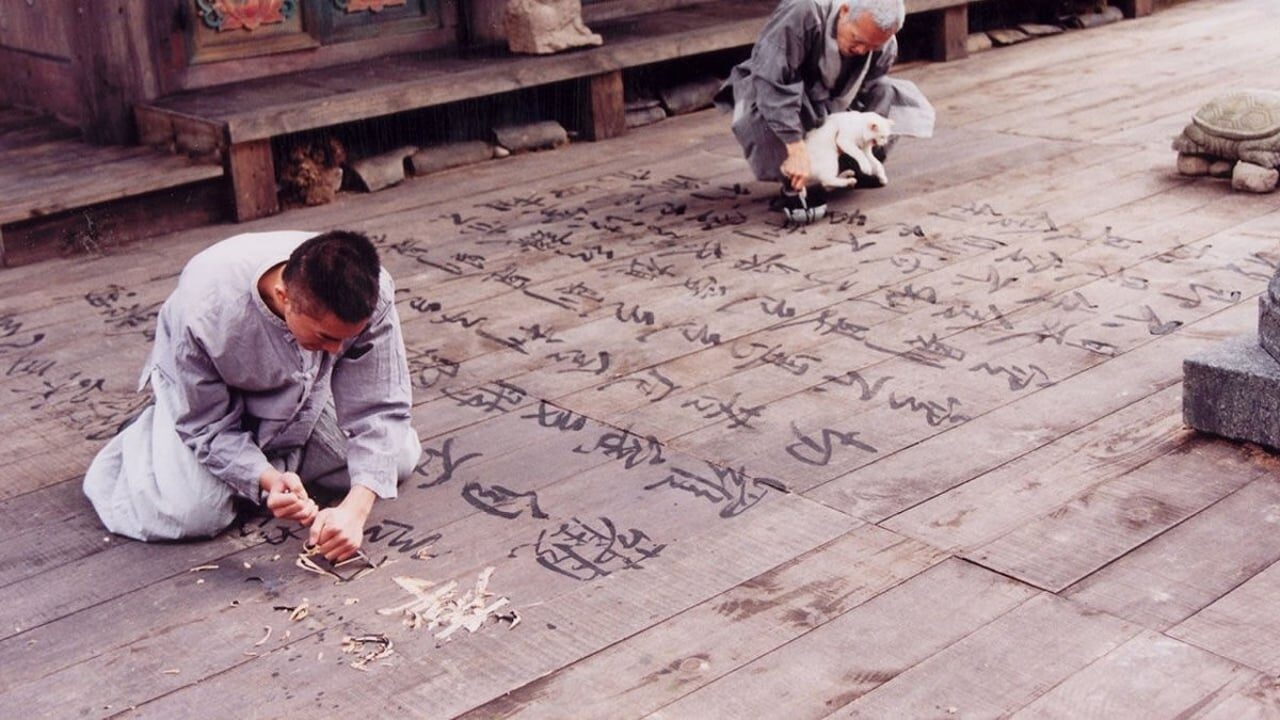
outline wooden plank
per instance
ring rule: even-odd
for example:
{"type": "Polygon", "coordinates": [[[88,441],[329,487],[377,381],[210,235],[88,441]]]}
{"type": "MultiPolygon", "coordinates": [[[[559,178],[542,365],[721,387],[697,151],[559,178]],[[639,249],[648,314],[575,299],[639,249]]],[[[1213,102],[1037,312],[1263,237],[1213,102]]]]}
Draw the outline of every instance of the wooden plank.
{"type": "MultiPolygon", "coordinates": [[[[972,549],[1065,502],[1083,490],[1120,475],[1164,455],[1186,439],[1180,416],[1181,391],[1176,387],[1169,387],[1090,423],[1086,418],[1080,427],[992,469],[929,500],[881,522],[884,526],[951,551],[972,549]]],[[[1008,406],[1003,414],[1018,413],[1030,424],[1043,418],[1040,407],[1062,407],[1066,395],[1078,396],[1084,386],[1096,391],[1099,397],[1118,396],[1125,391],[1141,397],[1131,371],[1117,370],[1111,362],[1081,374],[1038,397],[1008,406]],[[1116,386],[1101,384],[1115,378],[1116,386]]],[[[975,433],[994,436],[1021,430],[992,418],[973,431],[951,440],[957,444],[977,440],[975,433]]],[[[1141,368],[1144,361],[1177,353],[1162,345],[1134,357],[1125,367],[1141,368]]],[[[999,454],[1004,448],[996,440],[979,445],[981,454],[999,454]]],[[[1110,410],[1109,404],[1098,411],[1110,410]]]]}
{"type": "MultiPolygon", "coordinates": [[[[752,717],[764,707],[785,708],[786,716],[796,720],[821,718],[866,694],[1018,607],[1034,593],[1026,586],[986,572],[975,566],[952,559],[909,579],[752,662],[732,667],[732,671],[703,686],[689,673],[676,671],[654,680],[676,699],[651,717],[752,717]]],[[[562,679],[558,674],[548,678],[552,692],[535,694],[533,688],[510,700],[529,699],[518,713],[497,712],[516,704],[505,698],[472,714],[482,718],[493,707],[493,717],[550,717],[569,700],[553,690],[564,687],[568,679],[581,677],[572,666],[562,679]]],[[[620,704],[607,693],[611,683],[602,679],[603,687],[593,684],[577,686],[601,690],[595,697],[600,717],[609,717],[608,704],[615,713],[620,704]]],[[[655,665],[679,653],[652,656],[632,654],[632,662],[644,658],[655,665]]],[[[625,694],[628,699],[648,689],[640,686],[625,694]]],[[[675,642],[682,636],[672,633],[667,642],[675,642]]],[[[644,709],[629,702],[624,707],[644,709]]]]}
{"type": "MultiPolygon", "coordinates": [[[[636,718],[647,715],[695,689],[714,683],[760,656],[805,637],[817,628],[846,627],[849,614],[867,605],[885,606],[881,592],[900,597],[905,594],[894,589],[900,583],[946,587],[952,596],[972,602],[973,617],[984,621],[1026,598],[1031,591],[957,563],[941,573],[927,570],[943,557],[921,544],[909,542],[873,526],[863,526],[829,543],[606,649],[471,710],[462,718],[551,717],[570,709],[576,719],[615,717],[620,707],[636,718]]],[[[925,616],[933,609],[923,602],[918,612],[925,616]]]]}
{"type": "Polygon", "coordinates": [[[962,59],[968,57],[967,40],[969,33],[968,4],[959,4],[931,13],[927,20],[930,26],[930,33],[933,41],[931,59],[944,62],[962,59]]]}
{"type": "MultiPolygon", "coordinates": [[[[793,498],[774,498],[752,510],[753,523],[726,524],[702,503],[673,508],[664,502],[636,503],[646,493],[639,483],[663,471],[628,471],[630,490],[619,493],[616,468],[604,468],[539,491],[538,504],[562,517],[614,517],[620,530],[641,525],[651,541],[629,543],[634,549],[660,543],[679,527],[681,540],[643,562],[643,570],[610,575],[610,582],[597,585],[548,572],[525,549],[508,558],[513,545],[535,540],[540,522],[524,514],[522,523],[483,515],[441,527],[429,571],[436,577],[472,578],[487,563],[498,567],[492,589],[512,598],[524,618],[523,632],[489,631],[438,647],[428,633],[408,634],[397,618],[381,618],[373,612],[404,597],[386,575],[359,588],[360,605],[343,606],[356,588],[338,587],[267,560],[262,549],[231,557],[227,574],[205,576],[210,587],[196,588],[189,572],[147,590],[147,604],[155,613],[128,613],[110,629],[99,618],[137,604],[136,597],[126,596],[0,642],[0,656],[25,657],[24,667],[6,677],[11,689],[6,698],[46,713],[103,705],[139,704],[156,697],[155,712],[196,702],[230,707],[241,703],[246,713],[263,701],[263,694],[198,698],[205,689],[192,681],[213,674],[249,670],[243,651],[251,648],[263,625],[278,625],[269,607],[284,598],[310,597],[312,620],[298,627],[283,652],[253,661],[253,673],[270,664],[280,675],[279,684],[260,689],[272,697],[273,713],[312,704],[314,695],[296,696],[289,688],[315,672],[314,649],[336,653],[342,622],[396,634],[397,657],[404,671],[394,683],[376,688],[377,705],[406,684],[430,682],[414,691],[414,705],[434,715],[452,715],[682,610],[845,532],[851,524],[836,514],[793,498]],[[92,669],[114,682],[52,694],[40,690],[42,684],[92,669]],[[483,684],[460,684],[435,672],[440,663],[472,668],[488,680],[483,684]],[[244,583],[240,560],[247,560],[273,591],[269,594],[244,583]],[[158,634],[147,629],[157,612],[170,623],[158,634]],[[186,647],[215,636],[206,652],[191,654],[186,647]],[[175,664],[183,671],[180,676],[153,678],[175,664]],[[651,569],[663,579],[656,585],[644,572],[651,569]],[[243,600],[234,609],[226,606],[231,597],[243,600]],[[50,662],[32,657],[36,646],[50,662]],[[305,651],[307,663],[292,663],[305,651]],[[125,640],[111,644],[102,635],[125,640]],[[181,686],[184,692],[160,696],[181,686]]],[[[327,691],[376,706],[366,676],[345,670],[331,675],[327,691]]],[[[421,509],[411,504],[401,507],[412,525],[421,509]]]]}
{"type": "Polygon", "coordinates": [[[1107,616],[1091,612],[1047,593],[1036,597],[831,714],[833,718],[931,717],[944,714],[971,717],[993,717],[1009,714],[1029,704],[1047,690],[1117,648],[1139,632],[1139,628],[1107,616]]]}
{"type": "Polygon", "coordinates": [[[1120,8],[1126,18],[1131,18],[1144,17],[1154,12],[1155,0],[1117,0],[1116,6],[1120,8]]]}
{"type": "Polygon", "coordinates": [[[1211,440],[1192,441],[1175,451],[1110,482],[1097,486],[1052,512],[964,555],[973,561],[1045,589],[1057,592],[1226,496],[1272,469],[1259,465],[1235,447],[1211,440]]]}
{"type": "Polygon", "coordinates": [[[1237,691],[1203,714],[1204,720],[1264,720],[1280,715],[1280,680],[1263,676],[1247,686],[1237,691]]]}
{"type": "MultiPolygon", "coordinates": [[[[1063,596],[1161,632],[1191,616],[1280,559],[1280,545],[1271,529],[1277,521],[1276,507],[1280,507],[1280,486],[1273,477],[1261,477],[1069,588],[1063,596]]],[[[1272,459],[1260,453],[1253,460],[1260,466],[1276,465],[1272,459]]]]}
{"type": "Polygon", "coordinates": [[[1271,610],[1280,584],[1280,564],[1273,564],[1249,580],[1182,622],[1169,629],[1166,634],[1272,676],[1280,674],[1280,622],[1271,610]]]}
{"type": "Polygon", "coordinates": [[[623,94],[623,78],[620,69],[610,72],[592,76],[586,80],[585,86],[587,105],[583,110],[582,126],[589,140],[602,140],[620,136],[626,132],[625,105],[623,94]]]}
{"type": "MultiPolygon", "coordinates": [[[[937,443],[953,448],[948,450],[931,441],[913,447],[903,453],[894,454],[813,492],[813,497],[868,518],[881,519],[901,511],[1013,459],[1055,437],[1040,434],[1060,420],[1064,399],[1062,393],[1071,392],[1072,380],[1063,387],[1051,387],[1035,394],[1035,401],[1024,400],[997,412],[982,422],[961,425],[938,437],[937,443]],[[955,458],[943,468],[930,460],[935,450],[955,458]],[[961,453],[953,449],[962,447],[971,450],[961,453]]],[[[1087,414],[1068,423],[1068,433],[1147,394],[1168,386],[1181,377],[1180,356],[1208,343],[1244,331],[1254,324],[1254,313],[1251,307],[1244,307],[1204,326],[1205,335],[1196,334],[1180,338],[1177,332],[1136,353],[1131,361],[1111,361],[1078,377],[1087,386],[1099,383],[1101,391],[1093,407],[1098,414],[1087,414]],[[1174,343],[1180,347],[1163,356],[1158,343],[1174,343]]],[[[1233,221],[1229,212],[1206,224],[1206,228],[1229,226],[1233,221]]],[[[1191,230],[1191,223],[1207,220],[1199,216],[1174,232],[1188,232],[1188,238],[1197,238],[1203,230],[1191,230]]],[[[950,517],[962,508],[958,506],[931,515],[928,523],[950,517]]],[[[1239,277],[1227,286],[1241,291],[1245,278],[1239,277]]],[[[1166,292],[1180,296],[1187,290],[1170,287],[1166,292]]],[[[1190,260],[1173,260],[1179,267],[1190,260]]],[[[935,536],[933,542],[947,542],[935,536]]]]}
{"type": "MultiPolygon", "coordinates": [[[[284,100],[308,87],[307,74],[279,80],[260,80],[216,91],[166,98],[155,105],[227,125],[231,142],[237,143],[487,95],[617,71],[626,68],[733,47],[751,45],[773,5],[770,1],[736,5],[732,14],[712,3],[637,17],[617,26],[599,28],[608,38],[604,46],[554,56],[486,58],[480,62],[428,58],[420,61],[422,69],[417,79],[397,82],[351,84],[352,90],[336,96],[330,93],[300,100],[284,100]],[[324,99],[323,108],[316,110],[319,99],[324,99]],[[435,77],[447,70],[446,78],[435,77]]],[[[360,75],[376,73],[377,60],[347,67],[314,72],[316,79],[331,84],[344,73],[360,75]]]]}
{"type": "Polygon", "coordinates": [[[226,174],[230,178],[235,218],[239,223],[275,214],[280,210],[276,189],[275,168],[269,139],[232,144],[226,154],[226,174]]]}
{"type": "Polygon", "coordinates": [[[1034,702],[1010,716],[1014,720],[1029,718],[1134,717],[1191,717],[1194,713],[1222,701],[1226,697],[1257,680],[1257,674],[1241,666],[1182,642],[1150,631],[1143,631],[1126,643],[1057,686],[1034,702]]]}
{"type": "Polygon", "coordinates": [[[83,130],[93,142],[123,144],[135,142],[137,138],[133,115],[133,105],[158,96],[160,91],[152,49],[148,9],[125,0],[77,0],[71,13],[70,37],[77,39],[72,45],[75,72],[79,83],[81,101],[85,109],[83,130]]]}

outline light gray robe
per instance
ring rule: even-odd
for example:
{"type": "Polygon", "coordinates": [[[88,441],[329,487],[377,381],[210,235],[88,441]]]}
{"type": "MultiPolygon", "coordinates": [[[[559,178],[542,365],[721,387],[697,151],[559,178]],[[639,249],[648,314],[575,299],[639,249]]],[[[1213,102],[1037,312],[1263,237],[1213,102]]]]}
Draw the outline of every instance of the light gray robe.
{"type": "Polygon", "coordinates": [[[237,235],[202,251],[189,262],[159,315],[155,344],[138,389],[150,382],[156,402],[103,448],[87,471],[83,488],[109,531],[144,540],[212,536],[234,520],[233,496],[260,503],[258,479],[268,466],[300,472],[305,482],[315,480],[334,490],[362,484],[384,499],[396,496],[398,480],[411,473],[422,451],[410,423],[411,387],[390,274],[381,271],[379,301],[366,331],[344,343],[338,355],[301,349],[285,324],[267,306],[258,292],[258,279],[315,233],[274,232],[237,235]]]}
{"type": "Polygon", "coordinates": [[[841,57],[835,42],[836,11],[849,0],[783,0],[766,23],[749,59],[736,66],[715,99],[720,109],[733,112],[733,129],[758,180],[784,180],[779,168],[786,157],[785,144],[803,139],[806,132],[820,125],[828,114],[847,110],[874,111],[894,120],[894,135],[932,136],[935,112],[921,91],[912,82],[887,76],[897,56],[897,38],[891,39],[882,49],[867,56],[841,57]]]}

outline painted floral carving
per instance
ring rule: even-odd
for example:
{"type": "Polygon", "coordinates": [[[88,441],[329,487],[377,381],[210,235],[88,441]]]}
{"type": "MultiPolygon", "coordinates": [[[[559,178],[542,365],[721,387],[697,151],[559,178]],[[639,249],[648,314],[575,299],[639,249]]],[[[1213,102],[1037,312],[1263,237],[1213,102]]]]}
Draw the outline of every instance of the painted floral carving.
{"type": "Polygon", "coordinates": [[[204,24],[210,28],[221,32],[242,29],[248,31],[253,31],[264,25],[283,23],[296,12],[298,0],[195,0],[200,17],[204,24]]]}
{"type": "Polygon", "coordinates": [[[335,6],[346,11],[348,13],[355,13],[369,11],[374,12],[378,12],[387,7],[398,6],[402,6],[406,4],[407,0],[334,0],[335,6]]]}

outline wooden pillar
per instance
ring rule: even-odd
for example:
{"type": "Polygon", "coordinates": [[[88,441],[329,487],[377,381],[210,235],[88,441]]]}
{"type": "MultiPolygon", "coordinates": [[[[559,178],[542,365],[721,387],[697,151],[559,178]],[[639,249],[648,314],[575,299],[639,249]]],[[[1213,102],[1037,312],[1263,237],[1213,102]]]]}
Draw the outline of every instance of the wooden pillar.
{"type": "Polygon", "coordinates": [[[944,8],[928,13],[933,37],[932,59],[936,61],[950,61],[968,57],[967,40],[969,32],[968,13],[968,5],[963,3],[958,5],[944,8]]]}
{"type": "Polygon", "coordinates": [[[1131,18],[1147,16],[1153,13],[1155,0],[1113,0],[1113,4],[1120,8],[1126,18],[1131,18]]]}
{"type": "Polygon", "coordinates": [[[136,0],[75,0],[71,23],[74,56],[73,63],[84,111],[83,129],[86,139],[96,143],[127,144],[137,141],[132,109],[135,104],[158,96],[159,90],[153,61],[151,35],[153,25],[148,9],[150,4],[136,0]]]}
{"type": "Polygon", "coordinates": [[[581,127],[586,137],[591,140],[600,140],[620,136],[626,133],[625,106],[622,75],[620,69],[589,77],[586,82],[587,98],[584,103],[581,127]]]}
{"type": "Polygon", "coordinates": [[[274,163],[270,139],[264,139],[230,145],[226,155],[226,173],[231,183],[235,217],[237,221],[242,222],[278,213],[279,209],[276,187],[274,163]]]}

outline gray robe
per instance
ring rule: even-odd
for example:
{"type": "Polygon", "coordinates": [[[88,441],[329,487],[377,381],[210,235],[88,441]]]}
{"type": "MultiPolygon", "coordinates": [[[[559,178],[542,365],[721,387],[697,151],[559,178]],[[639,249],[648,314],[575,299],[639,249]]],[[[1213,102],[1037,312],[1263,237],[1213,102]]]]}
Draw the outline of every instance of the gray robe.
{"type": "Polygon", "coordinates": [[[867,56],[844,57],[839,54],[834,35],[836,10],[849,0],[784,0],[766,23],[749,59],[736,66],[715,99],[721,110],[733,112],[733,129],[758,180],[784,180],[779,168],[786,157],[785,144],[803,139],[806,132],[820,125],[828,114],[847,110],[874,111],[894,120],[894,135],[932,136],[934,121],[934,109],[913,82],[887,76],[897,56],[897,38],[891,39],[882,49],[867,56]]]}
{"type": "Polygon", "coordinates": [[[422,451],[410,423],[411,387],[390,275],[382,270],[378,304],[366,331],[344,343],[338,355],[301,349],[283,321],[266,306],[257,289],[259,278],[315,233],[273,232],[238,235],[202,251],[189,262],[159,314],[155,344],[139,386],[151,385],[156,402],[98,453],[87,472],[83,488],[109,531],[144,540],[211,536],[234,520],[233,497],[260,503],[258,477],[271,465],[336,490],[362,484],[383,499],[396,496],[398,480],[409,476],[422,451]]]}

